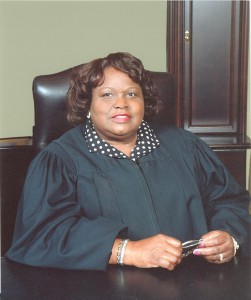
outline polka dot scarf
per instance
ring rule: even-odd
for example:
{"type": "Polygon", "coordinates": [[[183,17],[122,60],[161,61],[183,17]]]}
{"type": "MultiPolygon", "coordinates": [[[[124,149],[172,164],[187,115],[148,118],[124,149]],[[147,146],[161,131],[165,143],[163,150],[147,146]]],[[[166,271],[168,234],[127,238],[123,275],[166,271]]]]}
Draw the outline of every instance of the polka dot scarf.
{"type": "MultiPolygon", "coordinates": [[[[129,158],[125,154],[114,147],[100,138],[97,134],[93,124],[90,118],[87,118],[85,131],[84,135],[90,152],[95,152],[98,154],[106,155],[110,157],[117,158],[129,158]]],[[[130,158],[131,160],[135,161],[139,158],[151,152],[160,145],[160,143],[153,131],[148,124],[143,120],[138,131],[138,135],[135,147],[132,150],[130,158]]]]}

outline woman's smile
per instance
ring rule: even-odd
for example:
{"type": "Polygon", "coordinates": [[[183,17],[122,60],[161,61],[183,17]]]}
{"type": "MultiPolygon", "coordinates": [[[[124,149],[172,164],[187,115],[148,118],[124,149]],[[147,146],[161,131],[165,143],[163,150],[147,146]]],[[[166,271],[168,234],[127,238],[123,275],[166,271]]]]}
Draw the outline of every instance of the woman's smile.
{"type": "Polygon", "coordinates": [[[112,116],[113,121],[117,122],[118,123],[126,123],[130,121],[131,119],[131,118],[130,114],[124,113],[118,113],[120,114],[116,114],[112,116]]]}

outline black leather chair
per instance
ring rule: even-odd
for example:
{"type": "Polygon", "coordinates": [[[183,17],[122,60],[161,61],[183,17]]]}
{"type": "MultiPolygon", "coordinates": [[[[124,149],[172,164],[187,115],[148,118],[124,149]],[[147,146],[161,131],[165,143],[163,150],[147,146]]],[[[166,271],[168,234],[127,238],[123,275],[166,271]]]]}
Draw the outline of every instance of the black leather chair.
{"type": "MultiPolygon", "coordinates": [[[[36,148],[39,151],[52,141],[60,136],[70,128],[66,118],[66,94],[69,87],[69,80],[73,70],[81,66],[78,66],[58,73],[48,75],[44,75],[36,77],[33,82],[33,92],[35,111],[35,124],[33,132],[33,144],[36,148]]],[[[150,72],[159,92],[161,103],[161,108],[157,116],[156,116],[150,121],[163,124],[176,124],[175,88],[173,76],[169,73],[165,72],[150,72]]]]}
{"type": "MultiPolygon", "coordinates": [[[[2,176],[5,180],[1,182],[2,196],[2,226],[2,256],[7,250],[11,244],[16,214],[17,207],[23,184],[28,166],[34,155],[55,139],[71,128],[66,119],[66,96],[69,85],[70,77],[74,69],[81,66],[77,66],[61,72],[49,75],[44,75],[36,77],[33,82],[33,92],[35,112],[35,124],[33,130],[33,145],[31,149],[27,147],[21,151],[18,148],[14,149],[16,160],[12,159],[12,164],[5,163],[5,170],[2,176]]],[[[157,124],[163,124],[172,125],[176,123],[175,92],[174,80],[171,74],[164,72],[150,72],[158,89],[161,103],[161,108],[157,116],[151,120],[157,124]]]]}

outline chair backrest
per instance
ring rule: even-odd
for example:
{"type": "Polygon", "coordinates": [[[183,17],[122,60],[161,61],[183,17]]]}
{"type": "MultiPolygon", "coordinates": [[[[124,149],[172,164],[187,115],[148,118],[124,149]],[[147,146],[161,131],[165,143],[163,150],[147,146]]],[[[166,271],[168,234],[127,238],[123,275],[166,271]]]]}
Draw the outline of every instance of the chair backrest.
{"type": "MultiPolygon", "coordinates": [[[[71,127],[67,121],[66,116],[66,98],[69,87],[71,74],[77,68],[81,67],[81,65],[54,74],[38,76],[34,78],[33,85],[33,92],[35,112],[35,125],[33,129],[33,142],[38,152],[39,151],[52,141],[60,136],[71,127]]],[[[149,121],[157,122],[163,124],[172,125],[176,124],[175,88],[173,76],[169,73],[165,72],[155,72],[149,71],[157,87],[161,103],[161,107],[159,113],[149,121]]]]}

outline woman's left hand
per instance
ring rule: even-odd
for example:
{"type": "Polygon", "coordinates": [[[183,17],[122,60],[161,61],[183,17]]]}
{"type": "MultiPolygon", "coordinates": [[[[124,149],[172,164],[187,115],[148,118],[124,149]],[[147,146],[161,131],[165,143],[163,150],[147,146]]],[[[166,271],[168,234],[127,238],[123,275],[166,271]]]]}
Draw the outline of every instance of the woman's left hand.
{"type": "Polygon", "coordinates": [[[230,234],[224,231],[219,230],[215,230],[208,233],[202,236],[203,244],[198,249],[194,250],[194,254],[203,256],[208,262],[218,264],[225,263],[231,260],[234,256],[234,246],[232,238],[230,234]]]}

